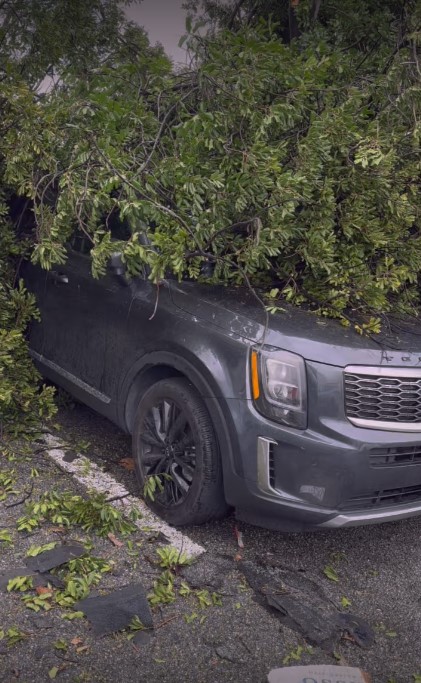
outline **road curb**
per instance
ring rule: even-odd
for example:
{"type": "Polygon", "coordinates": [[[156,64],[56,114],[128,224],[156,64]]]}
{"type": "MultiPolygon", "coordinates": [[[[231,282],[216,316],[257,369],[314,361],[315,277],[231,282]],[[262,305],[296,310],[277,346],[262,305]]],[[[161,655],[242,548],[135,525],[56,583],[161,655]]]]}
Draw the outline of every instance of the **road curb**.
{"type": "Polygon", "coordinates": [[[135,523],[140,530],[146,529],[161,533],[173,547],[191,557],[198,557],[205,552],[205,548],[196,543],[185,534],[169,525],[153,513],[140,498],[132,496],[125,487],[109,474],[102,471],[98,465],[82,454],[78,454],[71,462],[66,459],[66,449],[71,450],[65,442],[52,434],[47,433],[42,436],[47,448],[46,453],[59,467],[67,472],[88,490],[92,490],[101,493],[106,493],[111,505],[127,514],[134,510],[139,514],[139,519],[135,523]]]}

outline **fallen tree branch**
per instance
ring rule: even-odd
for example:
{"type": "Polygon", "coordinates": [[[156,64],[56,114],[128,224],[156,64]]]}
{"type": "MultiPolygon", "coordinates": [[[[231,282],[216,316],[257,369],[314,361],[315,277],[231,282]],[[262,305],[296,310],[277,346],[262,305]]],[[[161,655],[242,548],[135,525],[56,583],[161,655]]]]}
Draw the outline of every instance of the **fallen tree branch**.
{"type": "Polygon", "coordinates": [[[246,0],[238,0],[238,1],[234,7],[232,13],[228,22],[228,30],[232,30],[233,27],[238,14],[241,8],[244,4],[246,0]]]}

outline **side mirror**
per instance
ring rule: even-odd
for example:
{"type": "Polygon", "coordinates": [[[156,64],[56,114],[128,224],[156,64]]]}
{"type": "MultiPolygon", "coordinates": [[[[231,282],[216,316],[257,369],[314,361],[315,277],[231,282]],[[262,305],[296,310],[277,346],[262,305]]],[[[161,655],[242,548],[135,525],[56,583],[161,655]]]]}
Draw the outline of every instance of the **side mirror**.
{"type": "Polygon", "coordinates": [[[125,264],[123,263],[122,256],[120,252],[116,252],[111,255],[109,263],[109,267],[111,271],[123,284],[127,285],[128,283],[126,272],[125,264]]]}

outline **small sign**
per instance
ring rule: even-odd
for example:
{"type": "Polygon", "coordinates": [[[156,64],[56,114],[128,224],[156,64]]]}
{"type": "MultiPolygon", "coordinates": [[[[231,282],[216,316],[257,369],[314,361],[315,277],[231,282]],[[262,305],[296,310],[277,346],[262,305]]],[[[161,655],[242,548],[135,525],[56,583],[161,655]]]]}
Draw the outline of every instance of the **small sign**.
{"type": "Polygon", "coordinates": [[[371,683],[371,677],[366,673],[356,668],[331,665],[312,665],[308,666],[285,667],[272,670],[268,675],[268,683],[371,683]]]}

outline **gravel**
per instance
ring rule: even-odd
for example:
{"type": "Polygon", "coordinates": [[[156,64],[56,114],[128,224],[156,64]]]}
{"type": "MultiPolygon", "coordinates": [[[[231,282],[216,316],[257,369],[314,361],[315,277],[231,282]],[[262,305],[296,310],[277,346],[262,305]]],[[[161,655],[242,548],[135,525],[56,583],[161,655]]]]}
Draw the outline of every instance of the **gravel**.
{"type": "MultiPolygon", "coordinates": [[[[239,523],[231,516],[224,520],[185,531],[191,538],[205,547],[207,552],[196,564],[183,570],[176,581],[185,580],[193,590],[218,591],[223,606],[199,607],[197,596],[178,597],[176,603],[153,608],[154,630],[134,642],[123,632],[102,637],[95,637],[87,619],[63,620],[61,610],[55,608],[45,615],[35,615],[23,606],[19,594],[0,593],[0,630],[16,625],[29,635],[23,641],[9,648],[0,640],[0,681],[31,683],[49,680],[48,671],[58,666],[57,680],[101,683],[142,681],[155,682],[264,683],[269,671],[282,665],[335,663],[362,668],[371,673],[374,683],[413,683],[413,676],[421,673],[420,617],[421,595],[421,546],[420,541],[421,519],[370,527],[297,534],[282,534],[239,523]],[[353,640],[341,639],[335,653],[309,647],[305,640],[256,601],[254,592],[242,574],[238,553],[246,561],[275,577],[289,571],[311,580],[340,611],[343,596],[351,602],[350,610],[375,630],[375,643],[366,649],[357,646],[353,640]],[[327,564],[336,570],[339,581],[331,581],[322,573],[327,564]],[[236,525],[242,531],[245,549],[239,550],[234,530],[236,525]],[[61,638],[69,644],[67,651],[57,650],[54,645],[61,638]],[[81,652],[70,641],[76,638],[81,640],[81,652]]],[[[119,461],[130,456],[130,439],[110,423],[83,406],[61,408],[58,418],[59,433],[77,452],[84,441],[84,453],[103,467],[133,493],[138,492],[134,475],[119,465],[119,461]]],[[[75,542],[90,540],[93,546],[92,554],[115,561],[112,574],[105,574],[99,592],[115,590],[140,580],[149,591],[160,570],[155,563],[156,540],[136,534],[136,540],[142,544],[135,558],[127,546],[116,548],[107,540],[71,528],[63,540],[75,542]]],[[[23,564],[29,546],[64,538],[46,526],[30,535],[14,532],[17,517],[22,514],[23,505],[8,509],[0,502],[0,526],[12,531],[14,545],[8,548],[0,542],[0,571],[23,564]]],[[[27,489],[31,465],[40,470],[40,477],[36,478],[31,500],[47,489],[82,491],[75,482],[40,454],[31,462],[10,463],[19,473],[19,490],[27,489]]]]}

